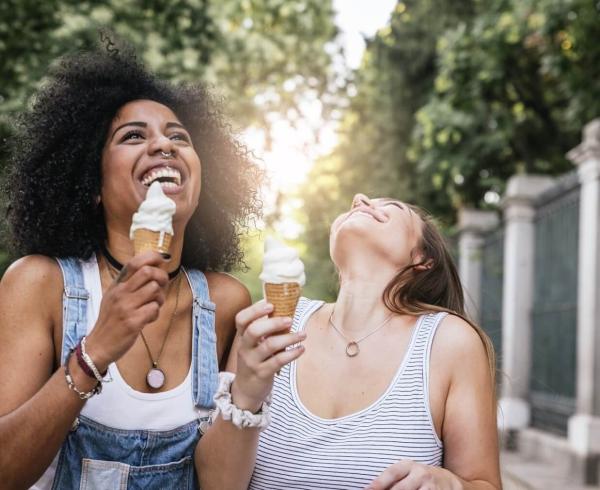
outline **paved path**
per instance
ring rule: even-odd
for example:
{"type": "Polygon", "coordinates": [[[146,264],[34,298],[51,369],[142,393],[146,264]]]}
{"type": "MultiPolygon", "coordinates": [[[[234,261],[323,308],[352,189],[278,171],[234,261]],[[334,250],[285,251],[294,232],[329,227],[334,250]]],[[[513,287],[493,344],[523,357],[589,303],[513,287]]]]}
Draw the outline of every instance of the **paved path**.
{"type": "Polygon", "coordinates": [[[600,486],[592,486],[578,485],[568,481],[560,471],[553,465],[523,460],[518,454],[512,453],[502,453],[501,460],[503,483],[503,490],[600,490],[600,486]]]}

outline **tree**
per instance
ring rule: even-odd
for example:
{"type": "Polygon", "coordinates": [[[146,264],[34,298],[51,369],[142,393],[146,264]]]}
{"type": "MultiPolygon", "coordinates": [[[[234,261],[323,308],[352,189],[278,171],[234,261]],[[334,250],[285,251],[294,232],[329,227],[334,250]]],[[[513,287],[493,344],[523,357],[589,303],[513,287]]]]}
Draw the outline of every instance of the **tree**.
{"type": "Polygon", "coordinates": [[[340,142],[333,154],[317,161],[301,193],[304,203],[303,210],[306,216],[304,242],[310,244],[311,254],[307,266],[308,278],[321,277],[316,283],[308,282],[307,291],[313,295],[331,298],[335,290],[334,282],[330,279],[335,276],[327,254],[329,225],[337,214],[348,207],[353,195],[359,191],[375,196],[390,196],[417,203],[424,203],[417,192],[419,176],[416,166],[407,153],[414,128],[416,111],[426,103],[432,90],[436,73],[436,42],[445,30],[472,16],[475,9],[472,1],[416,0],[397,3],[389,24],[368,41],[362,64],[354,75],[354,82],[349,88],[357,93],[351,97],[340,126],[340,142]],[[324,278],[319,275],[326,270],[324,278]]]}
{"type": "Polygon", "coordinates": [[[553,174],[562,173],[572,168],[563,155],[578,142],[582,126],[600,113],[600,69],[595,61],[600,55],[600,47],[596,41],[600,35],[600,6],[584,0],[529,0],[525,1],[496,2],[495,8],[483,8],[471,24],[464,23],[444,34],[438,41],[437,76],[429,102],[416,115],[417,124],[410,156],[418,166],[420,189],[437,214],[451,215],[461,205],[484,206],[486,193],[492,198],[503,192],[505,183],[509,176],[518,172],[553,174]]]}
{"type": "MultiPolygon", "coordinates": [[[[326,266],[328,224],[357,191],[378,195],[390,195],[422,206],[441,219],[444,227],[451,227],[460,206],[492,207],[496,205],[508,178],[516,172],[561,173],[571,168],[563,155],[578,142],[582,126],[600,113],[600,68],[595,60],[600,59],[600,4],[583,0],[478,0],[467,1],[430,0],[398,3],[388,26],[380,30],[368,44],[362,64],[355,75],[356,96],[352,97],[343,118],[341,142],[331,155],[317,162],[302,193],[308,217],[303,241],[320,246],[312,260],[315,275],[326,266]]],[[[329,294],[333,286],[329,283],[315,294],[329,294]]]]}

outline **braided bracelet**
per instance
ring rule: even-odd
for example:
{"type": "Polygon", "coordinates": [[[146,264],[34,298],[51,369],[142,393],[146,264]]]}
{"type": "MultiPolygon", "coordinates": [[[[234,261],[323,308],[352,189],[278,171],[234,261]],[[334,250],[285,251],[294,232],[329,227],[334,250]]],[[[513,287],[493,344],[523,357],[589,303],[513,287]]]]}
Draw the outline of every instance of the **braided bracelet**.
{"type": "Polygon", "coordinates": [[[262,431],[267,427],[270,421],[270,397],[262,403],[262,407],[258,413],[253,413],[248,410],[244,410],[239,408],[233,404],[231,394],[231,387],[232,383],[235,378],[235,374],[228,372],[221,372],[219,375],[219,385],[216,393],[214,397],[216,408],[211,415],[211,425],[216,420],[219,414],[225,420],[230,420],[233,425],[241,429],[248,428],[258,428],[262,431]]]}
{"type": "Polygon", "coordinates": [[[87,392],[83,392],[79,390],[76,386],[70,373],[68,365],[71,357],[75,349],[72,349],[69,353],[65,362],[64,367],[65,374],[65,378],[68,388],[76,393],[81,400],[86,400],[97,394],[101,393],[102,389],[102,384],[99,380],[93,389],[87,392]]]}
{"type": "Polygon", "coordinates": [[[89,355],[87,354],[85,344],[86,340],[86,336],[83,336],[81,339],[77,349],[77,358],[79,362],[81,357],[88,368],[87,371],[82,365],[82,369],[89,375],[89,371],[93,372],[93,377],[99,382],[109,382],[113,381],[112,376],[109,376],[106,380],[105,378],[108,372],[107,368],[104,373],[100,373],[98,369],[93,361],[89,355]]]}

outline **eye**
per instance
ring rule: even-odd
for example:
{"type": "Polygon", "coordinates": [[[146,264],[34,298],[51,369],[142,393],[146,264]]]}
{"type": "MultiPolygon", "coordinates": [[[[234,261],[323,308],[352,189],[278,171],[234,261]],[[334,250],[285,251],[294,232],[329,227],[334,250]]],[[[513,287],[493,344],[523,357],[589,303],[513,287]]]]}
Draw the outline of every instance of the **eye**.
{"type": "Polygon", "coordinates": [[[404,210],[403,204],[402,206],[399,202],[391,201],[389,201],[385,203],[384,202],[383,206],[395,206],[402,210],[404,210]]]}
{"type": "Polygon", "coordinates": [[[187,143],[191,142],[189,136],[185,133],[181,132],[177,132],[170,135],[170,139],[175,140],[188,142],[187,143]]]}
{"type": "Polygon", "coordinates": [[[352,202],[351,209],[353,209],[362,205],[367,206],[371,206],[371,204],[361,197],[359,197],[352,202]]]}
{"type": "Polygon", "coordinates": [[[128,132],[122,137],[121,141],[143,139],[143,135],[141,131],[137,130],[132,130],[128,132]]]}

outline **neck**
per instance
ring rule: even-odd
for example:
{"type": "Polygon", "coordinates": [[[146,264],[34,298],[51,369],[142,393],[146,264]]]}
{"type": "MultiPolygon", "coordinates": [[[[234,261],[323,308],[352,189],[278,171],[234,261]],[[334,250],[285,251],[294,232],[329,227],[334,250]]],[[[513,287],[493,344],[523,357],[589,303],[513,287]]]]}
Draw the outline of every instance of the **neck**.
{"type": "Polygon", "coordinates": [[[341,271],[340,276],[340,290],[336,301],[334,314],[332,319],[339,329],[356,336],[369,331],[377,324],[381,322],[390,314],[390,310],[386,307],[383,301],[383,292],[394,275],[378,274],[373,274],[371,268],[370,271],[341,271]]]}

